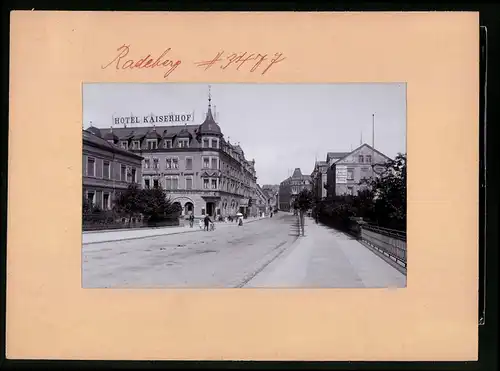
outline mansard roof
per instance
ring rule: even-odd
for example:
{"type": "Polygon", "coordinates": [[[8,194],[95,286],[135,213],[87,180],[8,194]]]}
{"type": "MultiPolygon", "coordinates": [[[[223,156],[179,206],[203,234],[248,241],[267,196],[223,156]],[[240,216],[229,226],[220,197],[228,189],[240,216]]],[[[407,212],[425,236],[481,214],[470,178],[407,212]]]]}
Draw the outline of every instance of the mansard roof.
{"type": "Polygon", "coordinates": [[[84,130],[100,138],[102,138],[102,135],[100,129],[96,127],[92,126],[91,126],[84,130]]]}
{"type": "Polygon", "coordinates": [[[118,153],[122,155],[128,156],[132,158],[139,159],[143,157],[136,154],[121,148],[116,145],[110,143],[106,140],[95,134],[91,131],[89,131],[90,128],[82,131],[82,137],[83,143],[89,145],[101,148],[109,151],[114,153],[118,153]]]}
{"type": "Polygon", "coordinates": [[[300,168],[295,168],[295,169],[292,175],[292,178],[297,178],[302,177],[302,173],[300,168]]]}
{"type": "Polygon", "coordinates": [[[161,139],[162,137],[158,132],[156,129],[156,127],[153,127],[152,129],[148,131],[146,135],[146,139],[161,139]]]}
{"type": "Polygon", "coordinates": [[[192,136],[192,135],[185,126],[177,135],[177,137],[182,138],[191,138],[192,136]]]}
{"type": "MultiPolygon", "coordinates": [[[[181,130],[185,129],[193,135],[195,134],[195,131],[198,125],[173,125],[171,126],[141,126],[130,128],[113,128],[112,130],[114,135],[121,139],[125,139],[133,132],[133,140],[139,140],[147,136],[150,132],[154,133],[149,135],[152,139],[168,138],[172,138],[178,135],[181,130]],[[156,129],[156,135],[155,135],[153,129],[156,129]]],[[[111,132],[111,129],[100,129],[101,133],[104,133],[104,135],[111,132]]]]}
{"type": "MultiPolygon", "coordinates": [[[[103,135],[101,136],[106,140],[111,140],[115,141],[119,139],[119,138],[116,134],[111,128],[110,130],[103,135]]],[[[102,130],[101,133],[102,135],[102,130]]]]}

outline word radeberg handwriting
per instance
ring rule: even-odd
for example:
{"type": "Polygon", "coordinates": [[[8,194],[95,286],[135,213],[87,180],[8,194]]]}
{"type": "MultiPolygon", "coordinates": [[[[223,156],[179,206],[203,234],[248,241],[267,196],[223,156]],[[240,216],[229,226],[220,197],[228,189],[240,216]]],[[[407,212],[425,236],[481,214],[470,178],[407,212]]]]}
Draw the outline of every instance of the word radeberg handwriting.
{"type": "Polygon", "coordinates": [[[238,53],[227,54],[223,59],[224,51],[222,51],[217,53],[217,54],[213,59],[204,61],[196,62],[194,63],[199,67],[205,67],[205,71],[217,64],[224,70],[231,66],[237,70],[238,70],[248,62],[247,66],[249,67],[250,72],[254,72],[261,67],[261,75],[263,75],[274,65],[283,61],[287,57],[282,57],[284,53],[275,53],[273,58],[268,57],[268,54],[252,53],[245,52],[240,54],[238,53]]]}
{"type": "Polygon", "coordinates": [[[126,58],[130,51],[130,45],[126,45],[124,44],[117,49],[118,54],[107,64],[100,67],[104,70],[114,64],[115,64],[117,70],[122,69],[127,69],[158,68],[168,68],[164,75],[165,79],[181,64],[181,60],[169,59],[165,57],[171,50],[171,48],[164,50],[161,55],[157,56],[156,58],[150,54],[144,57],[136,59],[130,58],[126,58]]]}
{"type": "MultiPolygon", "coordinates": [[[[267,54],[242,52],[244,53],[239,53],[223,54],[226,52],[222,51],[217,53],[215,57],[209,60],[194,63],[199,67],[204,67],[205,71],[215,65],[219,65],[220,69],[225,70],[228,68],[233,68],[239,70],[244,66],[251,72],[259,71],[263,75],[275,65],[286,59],[282,53],[275,53],[272,57],[267,54]]],[[[168,78],[171,73],[181,65],[182,61],[179,59],[173,59],[166,56],[171,52],[171,48],[167,48],[160,55],[154,55],[150,54],[136,57],[128,57],[131,50],[130,45],[123,45],[116,49],[116,54],[107,64],[101,65],[102,70],[113,66],[118,70],[148,69],[161,68],[165,69],[164,78],[168,78]]]]}

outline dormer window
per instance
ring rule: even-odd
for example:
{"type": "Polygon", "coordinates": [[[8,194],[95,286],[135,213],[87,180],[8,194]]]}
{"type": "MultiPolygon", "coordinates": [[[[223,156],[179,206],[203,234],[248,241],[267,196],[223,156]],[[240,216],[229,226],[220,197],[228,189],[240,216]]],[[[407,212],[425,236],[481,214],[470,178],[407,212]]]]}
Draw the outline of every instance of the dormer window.
{"type": "Polygon", "coordinates": [[[165,140],[164,143],[164,148],[168,149],[172,148],[172,140],[165,140]]]}
{"type": "Polygon", "coordinates": [[[203,139],[203,148],[209,148],[209,139],[203,139]]]}
{"type": "Polygon", "coordinates": [[[358,158],[359,163],[363,163],[364,161],[364,156],[363,155],[359,155],[358,158]]]}
{"type": "Polygon", "coordinates": [[[217,149],[219,145],[219,143],[218,139],[212,139],[212,148],[217,149]]]}
{"type": "Polygon", "coordinates": [[[128,142],[126,141],[121,141],[121,148],[127,150],[128,150],[128,142]]]}
{"type": "Polygon", "coordinates": [[[134,140],[132,143],[132,149],[136,149],[136,150],[140,149],[140,141],[138,140],[134,140]]]}
{"type": "Polygon", "coordinates": [[[147,146],[148,150],[152,150],[157,149],[158,142],[157,139],[148,139],[147,142],[147,146]]]}
{"type": "Polygon", "coordinates": [[[372,161],[371,155],[366,155],[366,163],[371,163],[372,161]]]}
{"type": "Polygon", "coordinates": [[[189,139],[179,139],[178,142],[178,147],[181,148],[188,148],[189,146],[189,139]]]}

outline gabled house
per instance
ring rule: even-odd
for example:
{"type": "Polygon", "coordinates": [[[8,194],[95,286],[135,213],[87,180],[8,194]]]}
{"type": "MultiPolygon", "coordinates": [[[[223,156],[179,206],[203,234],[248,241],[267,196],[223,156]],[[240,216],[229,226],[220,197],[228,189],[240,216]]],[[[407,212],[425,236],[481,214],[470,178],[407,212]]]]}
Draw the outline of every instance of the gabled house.
{"type": "Polygon", "coordinates": [[[330,156],[329,161],[331,162],[327,172],[327,197],[332,197],[336,195],[356,195],[358,192],[366,187],[361,180],[365,178],[371,178],[379,176],[376,171],[378,165],[391,161],[389,157],[367,144],[362,144],[351,152],[346,153],[340,157],[341,153],[331,153],[337,156],[330,156]]]}

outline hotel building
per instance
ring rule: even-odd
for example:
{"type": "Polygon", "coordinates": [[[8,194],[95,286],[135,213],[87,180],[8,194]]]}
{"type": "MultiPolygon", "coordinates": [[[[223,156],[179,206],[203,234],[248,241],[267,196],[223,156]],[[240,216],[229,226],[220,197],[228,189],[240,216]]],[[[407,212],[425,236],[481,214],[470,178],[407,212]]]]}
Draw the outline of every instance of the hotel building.
{"type": "Polygon", "coordinates": [[[142,187],[147,188],[160,186],[165,189],[172,202],[177,202],[182,208],[184,216],[192,213],[196,216],[209,215],[213,217],[234,215],[238,212],[250,215],[256,213],[256,207],[249,207],[249,200],[252,205],[256,198],[257,179],[254,160],[248,161],[241,146],[231,144],[224,136],[212,113],[211,106],[211,98],[209,95],[207,115],[200,125],[141,126],[101,129],[104,138],[124,150],[142,157],[142,187]]]}

